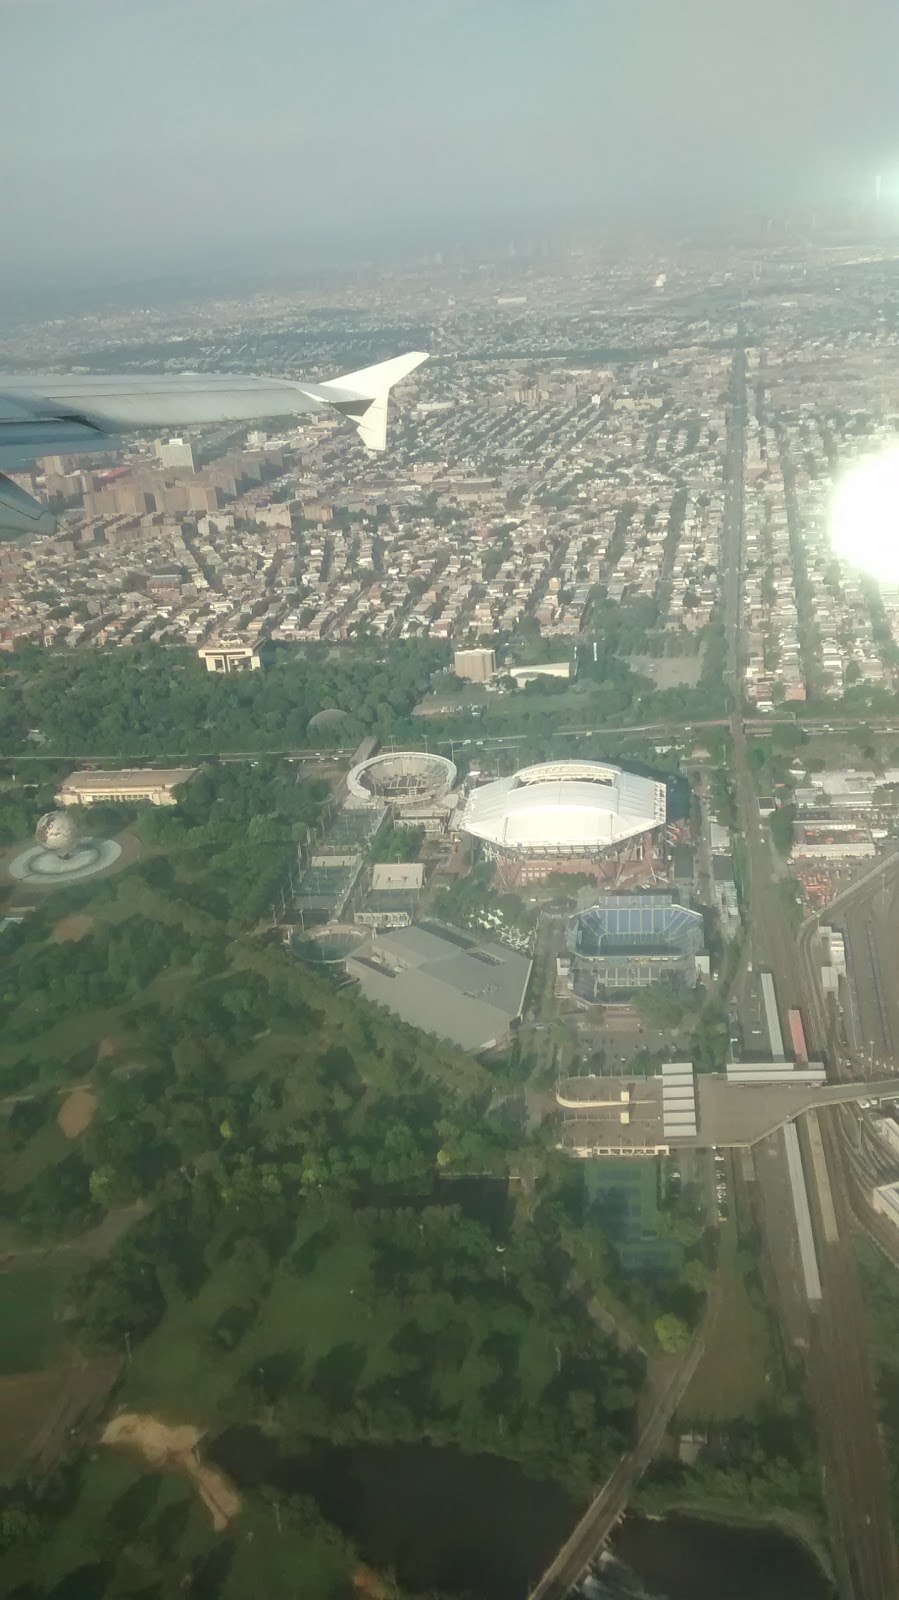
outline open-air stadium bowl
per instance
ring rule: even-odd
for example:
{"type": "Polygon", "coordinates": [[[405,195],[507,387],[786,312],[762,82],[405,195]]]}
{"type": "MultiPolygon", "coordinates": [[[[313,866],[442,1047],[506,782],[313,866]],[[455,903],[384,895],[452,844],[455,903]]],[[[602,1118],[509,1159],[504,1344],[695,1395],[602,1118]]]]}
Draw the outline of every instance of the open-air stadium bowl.
{"type": "Polygon", "coordinates": [[[377,800],[383,803],[420,800],[441,801],[455,785],[457,773],[455,765],[447,758],[422,752],[383,752],[360,763],[349,772],[347,782],[348,793],[356,800],[377,800]]]}

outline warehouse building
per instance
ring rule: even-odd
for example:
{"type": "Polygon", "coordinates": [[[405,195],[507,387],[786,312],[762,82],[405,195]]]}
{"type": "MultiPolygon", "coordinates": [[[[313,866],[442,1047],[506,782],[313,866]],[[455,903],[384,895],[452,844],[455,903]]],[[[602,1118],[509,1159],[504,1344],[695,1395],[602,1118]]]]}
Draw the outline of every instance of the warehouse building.
{"type": "Polygon", "coordinates": [[[361,906],[354,914],[354,922],[361,926],[381,929],[407,927],[412,923],[423,886],[424,866],[420,863],[378,863],[373,866],[370,886],[361,906]]]}
{"type": "Polygon", "coordinates": [[[872,1192],[872,1205],[875,1212],[888,1218],[895,1226],[899,1228],[899,1181],[875,1187],[872,1192]]]}
{"type": "Polygon", "coordinates": [[[505,1043],[522,1011],[531,969],[531,959],[502,945],[482,941],[435,922],[423,923],[375,934],[371,940],[360,946],[346,962],[346,969],[368,999],[383,1005],[410,1024],[475,1052],[505,1043]]]}
{"type": "Polygon", "coordinates": [[[796,860],[817,860],[821,861],[870,859],[876,855],[876,846],[870,831],[858,827],[834,826],[830,821],[813,824],[795,824],[791,859],[796,860]]]}

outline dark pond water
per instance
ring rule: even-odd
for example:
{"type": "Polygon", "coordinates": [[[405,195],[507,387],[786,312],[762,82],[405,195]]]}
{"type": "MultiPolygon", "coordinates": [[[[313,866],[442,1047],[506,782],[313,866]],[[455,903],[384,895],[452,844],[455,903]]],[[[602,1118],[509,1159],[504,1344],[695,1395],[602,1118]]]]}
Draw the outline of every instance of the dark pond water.
{"type": "Polygon", "coordinates": [[[364,1446],[343,1448],[312,1441],[304,1453],[281,1455],[253,1429],[230,1429],[217,1440],[210,1453],[240,1487],[264,1483],[314,1496],[325,1517],[350,1535],[362,1555],[376,1567],[392,1567],[402,1586],[414,1592],[434,1589],[471,1600],[521,1600],[553,1551],[566,1539],[577,1513],[559,1486],[531,1479],[513,1464],[489,1455],[469,1456],[453,1449],[422,1446],[364,1446]]]}
{"type": "Polygon", "coordinates": [[[611,1551],[616,1560],[602,1567],[600,1594],[610,1599],[643,1593],[655,1600],[834,1600],[834,1593],[811,1555],[800,1545],[776,1530],[740,1528],[686,1517],[669,1517],[657,1522],[629,1516],[617,1531],[611,1551]],[[635,1589],[627,1587],[635,1576],[640,1580],[635,1589]]]}
{"type": "MultiPolygon", "coordinates": [[[[521,1600],[570,1532],[579,1510],[556,1484],[533,1479],[512,1463],[488,1455],[470,1456],[453,1449],[421,1445],[337,1447],[311,1440],[305,1449],[283,1454],[254,1428],[234,1428],[221,1435],[209,1452],[242,1488],[265,1484],[314,1497],[326,1518],[350,1536],[364,1558],[376,1567],[393,1568],[401,1585],[414,1592],[433,1590],[463,1600],[521,1600]]],[[[804,1550],[783,1536],[679,1518],[656,1522],[628,1518],[616,1536],[613,1561],[606,1564],[597,1587],[596,1600],[754,1600],[832,1600],[829,1588],[804,1550]]]]}

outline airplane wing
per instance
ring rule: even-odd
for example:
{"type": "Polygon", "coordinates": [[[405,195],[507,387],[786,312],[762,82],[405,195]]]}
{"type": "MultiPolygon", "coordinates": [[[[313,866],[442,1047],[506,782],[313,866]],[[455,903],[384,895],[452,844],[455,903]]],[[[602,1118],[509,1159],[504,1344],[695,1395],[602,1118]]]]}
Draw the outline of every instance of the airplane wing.
{"type": "MultiPolygon", "coordinates": [[[[187,427],[211,423],[297,416],[329,405],[353,420],[368,450],[384,451],[389,390],[428,358],[425,352],[411,352],[319,384],[275,378],[183,374],[160,377],[87,375],[78,374],[0,377],[0,468],[16,468],[47,454],[72,454],[108,450],[122,433],[145,428],[187,427]]],[[[56,523],[51,513],[0,473],[0,535],[52,530],[56,523]]]]}

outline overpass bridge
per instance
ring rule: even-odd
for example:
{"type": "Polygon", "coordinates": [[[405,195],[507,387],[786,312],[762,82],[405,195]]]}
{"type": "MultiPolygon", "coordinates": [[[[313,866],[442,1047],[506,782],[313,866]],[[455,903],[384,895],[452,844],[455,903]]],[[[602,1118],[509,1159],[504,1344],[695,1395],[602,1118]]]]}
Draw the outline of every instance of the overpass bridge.
{"type": "Polygon", "coordinates": [[[811,1111],[856,1102],[899,1098],[899,1075],[863,1083],[815,1084],[796,1073],[797,1082],[735,1081],[720,1073],[695,1075],[696,1131],[684,1135],[664,1123],[662,1078],[630,1074],[612,1077],[569,1078],[557,1087],[556,1100],[565,1115],[560,1127],[560,1146],[570,1154],[588,1157],[601,1154],[642,1156],[686,1149],[730,1148],[747,1149],[811,1111]]]}
{"type": "Polygon", "coordinates": [[[720,1074],[697,1076],[698,1132],[695,1139],[678,1142],[677,1149],[685,1146],[700,1147],[748,1148],[804,1114],[834,1105],[899,1098],[899,1076],[865,1083],[830,1084],[821,1086],[768,1084],[758,1086],[728,1083],[720,1074]]]}

